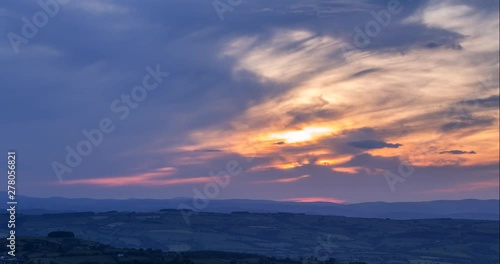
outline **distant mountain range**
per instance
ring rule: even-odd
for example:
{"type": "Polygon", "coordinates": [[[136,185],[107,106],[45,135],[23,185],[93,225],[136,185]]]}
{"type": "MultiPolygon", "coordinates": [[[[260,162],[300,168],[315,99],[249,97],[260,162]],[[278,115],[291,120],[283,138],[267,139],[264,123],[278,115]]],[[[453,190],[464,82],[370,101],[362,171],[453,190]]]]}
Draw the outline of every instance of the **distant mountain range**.
{"type": "MultiPolygon", "coordinates": [[[[204,208],[196,208],[193,204],[193,200],[188,198],[162,199],[128,199],[124,200],[112,199],[66,198],[55,197],[49,198],[39,198],[17,195],[18,213],[31,214],[38,214],[68,212],[88,212],[125,211],[146,212],[157,211],[163,209],[179,209],[179,205],[186,205],[180,208],[191,208],[196,211],[226,213],[241,211],[260,213],[278,212],[301,213],[315,215],[330,215],[371,218],[410,219],[442,218],[467,219],[499,220],[500,200],[477,200],[473,199],[461,200],[444,200],[420,202],[372,202],[349,204],[338,204],[323,202],[310,202],[310,203],[236,199],[222,200],[210,200],[204,208]]],[[[0,193],[6,202],[7,196],[4,192],[0,193]]]]}

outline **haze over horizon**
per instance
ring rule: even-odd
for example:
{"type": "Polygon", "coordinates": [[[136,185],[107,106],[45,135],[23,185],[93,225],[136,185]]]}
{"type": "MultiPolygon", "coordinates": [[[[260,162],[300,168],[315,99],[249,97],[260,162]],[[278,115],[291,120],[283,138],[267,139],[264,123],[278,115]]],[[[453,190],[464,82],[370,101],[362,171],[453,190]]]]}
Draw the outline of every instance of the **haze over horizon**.
{"type": "MultiPolygon", "coordinates": [[[[345,201],[341,201],[322,199],[324,197],[307,197],[310,199],[306,200],[284,199],[280,200],[253,198],[246,199],[244,198],[217,198],[211,199],[205,196],[204,198],[211,201],[247,201],[282,202],[300,203],[303,204],[311,203],[317,204],[326,203],[350,205],[350,204],[371,203],[424,203],[429,202],[452,201],[500,201],[498,198],[484,199],[474,198],[452,199],[422,200],[417,200],[387,201],[379,200],[363,201],[351,202],[345,201]]],[[[132,197],[114,198],[94,198],[86,196],[76,196],[72,197],[56,196],[40,196],[20,195],[20,197],[27,197],[35,199],[49,199],[53,198],[72,199],[82,199],[105,200],[125,201],[126,200],[154,200],[158,201],[167,200],[189,200],[193,199],[193,196],[181,196],[165,198],[132,197]]]]}
{"type": "Polygon", "coordinates": [[[32,16],[45,9],[34,1],[7,0],[0,5],[1,33],[5,36],[0,44],[0,77],[4,96],[0,97],[0,144],[4,152],[15,150],[19,158],[17,162],[18,195],[38,197],[99,198],[148,198],[163,199],[203,195],[211,199],[247,199],[310,202],[320,201],[340,203],[483,199],[499,199],[499,1],[325,1],[294,0],[285,2],[272,0],[242,1],[232,5],[216,5],[217,1],[174,0],[170,1],[93,0],[68,2],[60,5],[44,26],[36,26],[32,16]],[[27,38],[25,16],[37,31],[27,38]]]}

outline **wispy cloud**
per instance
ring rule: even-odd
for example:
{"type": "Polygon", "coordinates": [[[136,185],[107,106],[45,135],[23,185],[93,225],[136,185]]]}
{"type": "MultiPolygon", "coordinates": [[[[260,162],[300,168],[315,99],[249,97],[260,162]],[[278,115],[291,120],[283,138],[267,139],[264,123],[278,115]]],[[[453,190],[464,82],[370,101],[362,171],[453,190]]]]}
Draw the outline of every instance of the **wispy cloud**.
{"type": "Polygon", "coordinates": [[[189,184],[209,182],[215,181],[213,177],[176,178],[172,178],[176,171],[176,169],[169,167],[161,168],[149,173],[136,174],[127,176],[107,177],[84,179],[66,180],[59,183],[66,185],[95,185],[111,187],[132,185],[135,186],[163,186],[170,185],[189,184]]]}
{"type": "Polygon", "coordinates": [[[446,151],[442,151],[438,153],[441,154],[452,154],[456,155],[467,154],[478,154],[474,151],[470,151],[456,150],[448,150],[446,151]]]}
{"type": "Polygon", "coordinates": [[[310,175],[304,175],[300,176],[287,178],[285,178],[270,180],[266,180],[258,181],[252,182],[256,184],[271,183],[289,183],[294,182],[305,179],[310,177],[310,175]]]}
{"type": "Polygon", "coordinates": [[[390,148],[398,148],[403,145],[402,144],[396,143],[389,143],[381,141],[373,140],[362,140],[360,141],[348,142],[349,145],[357,148],[367,149],[371,149],[390,148]]]}

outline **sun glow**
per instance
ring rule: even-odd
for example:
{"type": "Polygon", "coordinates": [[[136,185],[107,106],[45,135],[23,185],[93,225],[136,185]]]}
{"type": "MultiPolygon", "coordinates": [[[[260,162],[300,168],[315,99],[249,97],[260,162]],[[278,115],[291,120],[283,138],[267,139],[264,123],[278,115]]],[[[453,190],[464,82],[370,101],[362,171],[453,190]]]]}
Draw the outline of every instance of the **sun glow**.
{"type": "Polygon", "coordinates": [[[275,140],[280,140],[286,143],[297,143],[311,141],[319,137],[327,135],[333,132],[332,128],[324,127],[307,127],[301,130],[291,131],[287,131],[279,133],[274,133],[269,136],[270,139],[275,140]]]}

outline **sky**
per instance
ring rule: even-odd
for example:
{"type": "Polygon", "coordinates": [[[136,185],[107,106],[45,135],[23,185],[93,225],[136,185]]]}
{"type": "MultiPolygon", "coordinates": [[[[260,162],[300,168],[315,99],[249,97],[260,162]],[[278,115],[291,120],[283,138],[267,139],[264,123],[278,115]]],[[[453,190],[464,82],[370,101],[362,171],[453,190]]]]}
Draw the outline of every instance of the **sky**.
{"type": "Polygon", "coordinates": [[[6,166],[6,151],[15,150],[17,155],[17,194],[40,197],[143,198],[205,197],[211,199],[262,199],[305,202],[318,201],[351,203],[371,201],[416,201],[450,199],[499,199],[499,20],[498,1],[374,1],[179,0],[160,1],[60,0],[22,1],[7,0],[0,3],[0,75],[2,95],[0,99],[0,146],[5,155],[0,164],[6,166]]]}

